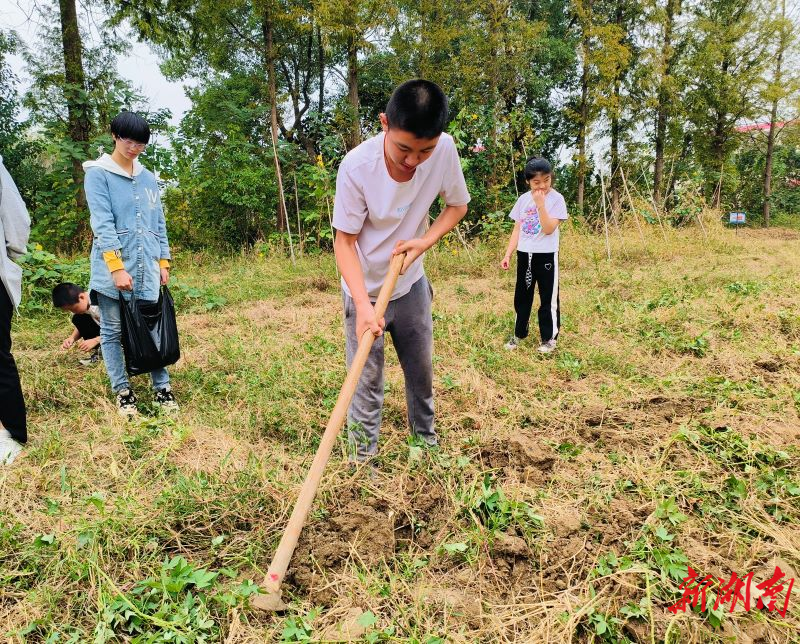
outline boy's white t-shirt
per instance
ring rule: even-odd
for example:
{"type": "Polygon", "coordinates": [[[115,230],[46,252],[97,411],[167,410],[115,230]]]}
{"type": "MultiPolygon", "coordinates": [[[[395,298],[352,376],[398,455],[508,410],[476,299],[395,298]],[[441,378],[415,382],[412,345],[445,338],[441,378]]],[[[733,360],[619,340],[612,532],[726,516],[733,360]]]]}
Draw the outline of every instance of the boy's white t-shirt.
{"type": "MultiPolygon", "coordinates": [[[[358,145],[345,156],[338,170],[333,220],[335,230],[358,235],[356,247],[361,264],[367,291],[372,300],[376,299],[388,271],[393,248],[399,240],[409,240],[422,237],[427,229],[429,208],[439,194],[448,206],[466,205],[470,200],[455,144],[451,136],[445,133],[441,135],[431,156],[418,166],[410,181],[400,183],[390,177],[384,157],[384,134],[382,133],[358,145]]],[[[409,268],[405,275],[399,277],[391,299],[396,299],[408,293],[415,282],[425,274],[421,256],[409,268]]],[[[350,291],[342,278],[342,288],[350,296],[350,291]]]]}
{"type": "Polygon", "coordinates": [[[100,310],[99,305],[93,305],[91,303],[87,311],[87,312],[96,323],[100,326],[100,310]]]}
{"type": "MultiPolygon", "coordinates": [[[[520,232],[517,249],[522,252],[546,253],[559,251],[559,228],[549,235],[543,232],[539,219],[538,210],[530,190],[519,197],[509,216],[515,221],[521,221],[520,232]]],[[[547,213],[550,217],[562,220],[568,219],[566,204],[562,194],[551,188],[545,196],[545,206],[547,213]]]]}

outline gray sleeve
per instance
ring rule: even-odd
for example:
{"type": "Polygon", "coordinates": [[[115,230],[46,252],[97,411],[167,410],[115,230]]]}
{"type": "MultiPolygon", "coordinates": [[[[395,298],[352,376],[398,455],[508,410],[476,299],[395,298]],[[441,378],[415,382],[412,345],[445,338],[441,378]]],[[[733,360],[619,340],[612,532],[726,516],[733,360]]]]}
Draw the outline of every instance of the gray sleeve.
{"type": "Polygon", "coordinates": [[[0,217],[5,235],[4,241],[9,257],[15,259],[25,254],[30,232],[30,219],[24,202],[11,176],[0,159],[0,217]]]}

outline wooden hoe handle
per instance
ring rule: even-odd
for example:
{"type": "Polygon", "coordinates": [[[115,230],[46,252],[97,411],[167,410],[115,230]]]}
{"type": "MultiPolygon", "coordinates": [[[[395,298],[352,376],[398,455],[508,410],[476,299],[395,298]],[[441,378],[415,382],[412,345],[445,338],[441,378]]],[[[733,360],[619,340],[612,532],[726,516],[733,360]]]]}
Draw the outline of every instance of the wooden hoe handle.
{"type": "MultiPolygon", "coordinates": [[[[348,372],[310,468],[262,585],[268,594],[256,597],[252,603],[253,607],[274,611],[280,604],[280,588],[308,514],[310,510],[323,473],[338,435],[345,421],[348,408],[375,338],[374,334],[368,329],[360,339],[358,349],[348,372]]],[[[377,319],[383,317],[406,257],[405,253],[393,256],[388,274],[383,284],[374,306],[377,319]]]]}

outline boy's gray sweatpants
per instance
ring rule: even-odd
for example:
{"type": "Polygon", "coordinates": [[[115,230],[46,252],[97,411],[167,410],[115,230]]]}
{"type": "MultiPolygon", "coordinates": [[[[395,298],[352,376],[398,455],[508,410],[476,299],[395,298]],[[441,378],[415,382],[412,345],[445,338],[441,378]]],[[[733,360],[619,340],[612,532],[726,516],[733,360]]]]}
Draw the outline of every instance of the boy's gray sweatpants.
{"type": "MultiPolygon", "coordinates": [[[[390,333],[405,377],[406,398],[409,423],[412,433],[429,445],[435,445],[438,441],[434,426],[433,381],[432,354],[433,345],[431,305],[433,292],[427,279],[424,275],[415,283],[407,294],[389,303],[384,317],[386,322],[385,332],[390,333]]],[[[373,344],[348,412],[348,435],[351,459],[363,461],[377,454],[384,391],[384,337],[382,334],[373,344]]],[[[343,292],[346,342],[346,357],[348,370],[357,351],[359,340],[356,336],[356,311],[352,298],[343,292]]]]}

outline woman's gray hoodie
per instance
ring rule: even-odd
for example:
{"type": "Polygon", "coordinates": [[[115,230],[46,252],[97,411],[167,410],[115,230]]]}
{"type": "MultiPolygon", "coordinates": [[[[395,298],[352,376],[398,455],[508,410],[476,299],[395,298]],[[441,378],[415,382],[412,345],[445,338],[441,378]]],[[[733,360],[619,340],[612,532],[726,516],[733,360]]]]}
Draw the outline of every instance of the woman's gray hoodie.
{"type": "Polygon", "coordinates": [[[5,167],[0,155],[0,239],[4,241],[0,256],[0,281],[7,292],[14,306],[18,306],[21,299],[21,287],[22,269],[13,261],[25,253],[30,231],[30,219],[24,202],[12,178],[5,167]]]}

